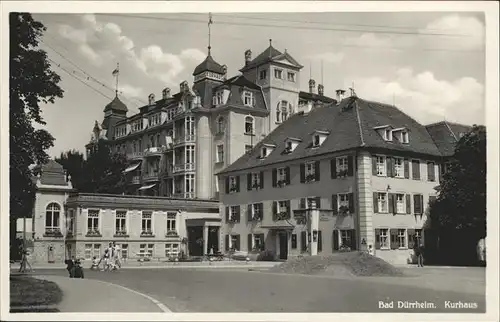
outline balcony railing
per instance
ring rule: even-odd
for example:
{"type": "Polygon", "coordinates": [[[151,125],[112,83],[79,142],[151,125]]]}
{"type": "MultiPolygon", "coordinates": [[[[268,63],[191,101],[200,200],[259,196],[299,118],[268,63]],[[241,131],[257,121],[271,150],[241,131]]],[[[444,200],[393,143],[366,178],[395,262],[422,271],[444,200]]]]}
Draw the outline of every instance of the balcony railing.
{"type": "Polygon", "coordinates": [[[63,237],[63,235],[59,227],[55,227],[51,228],[46,226],[44,236],[49,237],[63,237]]]}
{"type": "Polygon", "coordinates": [[[195,135],[189,135],[185,136],[181,136],[174,138],[174,145],[178,145],[179,144],[195,142],[195,135]]]}
{"type": "Polygon", "coordinates": [[[135,151],[137,152],[132,152],[127,154],[127,158],[131,160],[142,159],[144,156],[144,152],[142,151],[135,151]]]}
{"type": "Polygon", "coordinates": [[[144,153],[145,156],[160,156],[167,150],[166,146],[163,146],[159,147],[151,147],[145,150],[144,153]]]}
{"type": "Polygon", "coordinates": [[[195,163],[185,163],[181,164],[175,164],[173,167],[173,173],[177,173],[187,171],[195,171],[195,163]]]}
{"type": "Polygon", "coordinates": [[[195,193],[193,192],[182,192],[180,193],[175,193],[172,195],[174,198],[187,199],[194,199],[195,197],[195,193]]]}
{"type": "Polygon", "coordinates": [[[156,173],[144,173],[143,176],[143,180],[146,181],[159,180],[160,176],[160,173],[158,172],[154,172],[156,173]]]}
{"type": "Polygon", "coordinates": [[[133,176],[131,179],[130,183],[133,184],[140,184],[141,180],[141,176],[133,176]]]}

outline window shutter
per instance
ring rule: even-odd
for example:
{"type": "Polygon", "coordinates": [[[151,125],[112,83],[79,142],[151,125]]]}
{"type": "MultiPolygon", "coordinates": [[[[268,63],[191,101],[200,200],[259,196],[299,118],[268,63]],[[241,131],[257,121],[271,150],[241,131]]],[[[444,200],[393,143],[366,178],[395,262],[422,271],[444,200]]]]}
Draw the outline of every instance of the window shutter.
{"type": "Polygon", "coordinates": [[[386,163],[387,173],[387,177],[393,177],[393,165],[392,158],[390,157],[386,157],[386,163]]]}
{"type": "Polygon", "coordinates": [[[272,186],[275,187],[277,186],[277,170],[278,169],[274,168],[272,170],[272,186]]]}
{"type": "Polygon", "coordinates": [[[305,252],[307,249],[307,235],[306,231],[302,231],[301,234],[301,251],[305,252]]]}
{"type": "Polygon", "coordinates": [[[252,245],[252,234],[248,234],[247,243],[247,248],[248,252],[251,252],[253,248],[252,245]]]}
{"type": "Polygon", "coordinates": [[[236,244],[234,248],[235,248],[235,250],[239,251],[240,249],[240,235],[238,234],[239,235],[235,235],[235,244],[236,244]]]}
{"type": "Polygon", "coordinates": [[[292,234],[291,237],[291,248],[293,249],[297,249],[297,234],[292,234]]]}
{"type": "Polygon", "coordinates": [[[247,222],[250,222],[252,218],[252,204],[248,204],[247,209],[247,222]]]}
{"type": "Polygon", "coordinates": [[[422,245],[424,245],[425,248],[425,230],[423,229],[421,229],[421,236],[420,241],[422,245]]]}
{"type": "Polygon", "coordinates": [[[409,249],[413,249],[414,245],[415,233],[415,229],[407,229],[408,241],[407,240],[408,247],[409,249]]]}
{"type": "Polygon", "coordinates": [[[415,180],[420,180],[420,161],[418,160],[413,160],[412,163],[412,178],[415,180]]]}
{"type": "Polygon", "coordinates": [[[411,214],[411,196],[410,194],[406,194],[406,212],[407,214],[411,214]]]}
{"type": "Polygon", "coordinates": [[[306,209],[306,200],[305,198],[301,198],[300,201],[299,208],[302,209],[306,209]]]}
{"type": "Polygon", "coordinates": [[[389,213],[395,214],[396,207],[395,207],[394,203],[395,197],[394,199],[394,194],[389,193],[388,195],[388,199],[389,213]]]}
{"type": "Polygon", "coordinates": [[[315,161],[315,181],[319,181],[320,179],[320,161],[315,161]]]}
{"type": "Polygon", "coordinates": [[[260,173],[260,189],[263,189],[264,187],[264,173],[262,170],[260,173]]]}
{"type": "Polygon", "coordinates": [[[421,214],[420,206],[420,202],[419,199],[420,195],[413,195],[413,200],[414,212],[415,216],[417,214],[421,214]]]}
{"type": "Polygon", "coordinates": [[[332,158],[334,159],[331,159],[330,164],[331,162],[331,178],[333,179],[337,178],[336,167],[336,158],[332,158]]]}
{"type": "Polygon", "coordinates": [[[249,173],[247,175],[247,189],[248,191],[252,190],[252,175],[253,174],[249,173]]]}
{"type": "Polygon", "coordinates": [[[380,233],[380,229],[375,229],[375,249],[379,249],[381,248],[380,233]]]}
{"type": "Polygon", "coordinates": [[[379,193],[375,192],[373,194],[373,205],[374,213],[378,213],[379,212],[378,205],[378,194],[379,193]]]}
{"type": "Polygon", "coordinates": [[[338,213],[338,198],[337,194],[333,194],[335,195],[332,195],[332,203],[331,207],[333,211],[333,215],[337,215],[338,213]]]}
{"type": "Polygon", "coordinates": [[[302,163],[300,165],[300,181],[301,183],[305,183],[305,165],[306,164],[302,163]]]}
{"type": "Polygon", "coordinates": [[[315,200],[316,204],[316,208],[319,209],[321,209],[321,197],[316,197],[315,200]]]}
{"type": "Polygon", "coordinates": [[[277,213],[277,201],[273,201],[273,207],[272,212],[273,210],[272,214],[273,212],[273,218],[277,213]]]}
{"type": "Polygon", "coordinates": [[[229,222],[230,217],[229,208],[230,207],[226,207],[226,222],[229,222]]]}
{"type": "Polygon", "coordinates": [[[351,229],[350,232],[351,230],[351,246],[350,244],[351,250],[357,250],[357,246],[356,231],[355,229],[351,229]]]}
{"type": "Polygon", "coordinates": [[[397,229],[390,229],[390,248],[393,249],[397,249],[399,248],[398,245],[397,233],[397,229]]]}
{"type": "Polygon", "coordinates": [[[355,213],[354,196],[354,194],[353,193],[349,193],[348,196],[349,207],[349,211],[351,214],[355,213]]]}
{"type": "Polygon", "coordinates": [[[409,177],[409,161],[408,159],[404,159],[404,178],[408,179],[409,177]]]}
{"type": "Polygon", "coordinates": [[[333,235],[332,239],[333,249],[335,251],[339,250],[339,231],[337,230],[333,230],[333,235]]]}
{"type": "Polygon", "coordinates": [[[290,183],[290,167],[286,167],[285,170],[285,180],[287,185],[291,184],[290,183]]]}
{"type": "Polygon", "coordinates": [[[236,176],[236,192],[240,192],[240,176],[238,176],[240,175],[236,176]]]}
{"type": "Polygon", "coordinates": [[[374,154],[372,157],[372,174],[376,176],[377,174],[377,158],[374,154]]]}
{"type": "Polygon", "coordinates": [[[239,205],[237,206],[236,207],[236,220],[239,224],[241,217],[240,219],[241,215],[241,208],[240,210],[241,206],[239,205]]]}
{"type": "Polygon", "coordinates": [[[258,205],[259,213],[261,217],[260,217],[263,222],[264,216],[264,210],[263,203],[259,203],[258,205]]]}
{"type": "Polygon", "coordinates": [[[319,229],[318,234],[317,251],[320,252],[322,251],[322,231],[320,230],[319,229]]]}
{"type": "Polygon", "coordinates": [[[353,176],[354,172],[353,156],[351,155],[350,154],[347,158],[348,162],[348,166],[347,173],[348,176],[353,176]]]}
{"type": "Polygon", "coordinates": [[[291,202],[292,201],[288,200],[286,202],[287,209],[287,213],[290,219],[291,213],[291,202]]]}
{"type": "Polygon", "coordinates": [[[435,171],[434,164],[433,162],[429,162],[427,163],[428,173],[428,181],[434,182],[435,180],[435,171]]]}
{"type": "Polygon", "coordinates": [[[226,177],[225,180],[225,186],[226,194],[230,193],[229,192],[229,177],[226,177]]]}
{"type": "Polygon", "coordinates": [[[228,251],[229,251],[230,247],[229,242],[229,236],[227,233],[225,236],[225,250],[228,251]]]}

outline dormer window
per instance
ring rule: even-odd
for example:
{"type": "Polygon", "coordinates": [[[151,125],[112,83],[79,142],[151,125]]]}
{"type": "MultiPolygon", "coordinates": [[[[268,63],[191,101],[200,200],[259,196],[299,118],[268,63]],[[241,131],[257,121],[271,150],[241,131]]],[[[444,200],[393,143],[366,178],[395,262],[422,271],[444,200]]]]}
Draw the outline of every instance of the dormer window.
{"type": "Polygon", "coordinates": [[[320,131],[318,130],[314,132],[312,138],[312,147],[315,148],[316,148],[322,145],[326,138],[330,133],[331,132],[325,131],[320,131]]]}
{"type": "Polygon", "coordinates": [[[409,142],[409,135],[407,131],[402,131],[401,134],[401,142],[405,144],[408,144],[409,142]]]}
{"type": "Polygon", "coordinates": [[[293,146],[291,141],[288,141],[286,144],[285,152],[287,153],[291,153],[293,149],[293,146]]]}
{"type": "Polygon", "coordinates": [[[265,70],[261,70],[259,73],[259,79],[262,80],[263,80],[267,78],[267,70],[263,69],[265,70]]]}
{"type": "Polygon", "coordinates": [[[389,125],[384,125],[380,126],[374,127],[374,131],[375,129],[377,132],[382,138],[385,141],[391,142],[393,139],[393,127],[389,125]]]}
{"type": "Polygon", "coordinates": [[[293,82],[295,82],[295,73],[291,72],[289,72],[288,71],[287,76],[288,81],[293,82]]]}
{"type": "Polygon", "coordinates": [[[261,146],[261,152],[259,157],[262,159],[263,159],[270,155],[276,146],[272,144],[264,144],[262,148],[261,146]]]}
{"type": "Polygon", "coordinates": [[[267,157],[268,153],[266,146],[265,148],[264,146],[261,150],[261,158],[263,158],[267,157]]]}
{"type": "Polygon", "coordinates": [[[287,154],[293,152],[294,150],[298,145],[301,141],[300,139],[288,137],[285,141],[285,148],[284,153],[287,154]]]}
{"type": "Polygon", "coordinates": [[[158,114],[151,115],[148,120],[149,122],[149,126],[155,126],[160,124],[161,120],[160,114],[156,113],[158,114]]]}
{"type": "Polygon", "coordinates": [[[283,70],[279,69],[274,69],[274,75],[276,79],[283,79],[283,70]]]}
{"type": "Polygon", "coordinates": [[[245,91],[243,95],[243,102],[245,106],[255,106],[255,100],[252,92],[248,91],[245,91]]]}
{"type": "Polygon", "coordinates": [[[392,129],[391,133],[393,137],[395,135],[398,141],[404,144],[408,144],[409,142],[409,136],[408,131],[407,129],[403,127],[403,128],[392,129]]]}
{"type": "Polygon", "coordinates": [[[384,133],[384,139],[387,141],[392,141],[392,130],[390,129],[386,129],[384,133]]]}
{"type": "Polygon", "coordinates": [[[214,106],[218,106],[223,104],[223,92],[216,92],[215,96],[213,98],[213,104],[214,106]]]}

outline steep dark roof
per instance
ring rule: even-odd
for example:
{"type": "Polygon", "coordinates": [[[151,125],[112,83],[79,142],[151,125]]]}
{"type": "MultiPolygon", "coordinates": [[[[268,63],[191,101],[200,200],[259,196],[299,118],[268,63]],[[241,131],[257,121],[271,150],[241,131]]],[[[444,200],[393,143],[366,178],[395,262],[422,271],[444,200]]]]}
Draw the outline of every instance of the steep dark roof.
{"type": "MultiPolygon", "coordinates": [[[[65,186],[67,185],[66,180],[65,172],[62,165],[58,163],[51,159],[49,159],[48,162],[40,166],[36,166],[33,170],[33,173],[36,174],[40,173],[40,178],[41,184],[48,185],[56,185],[65,186]],[[41,174],[40,172],[41,169],[41,174]]],[[[34,182],[38,181],[36,175],[33,179],[34,182]]]]}
{"type": "Polygon", "coordinates": [[[270,46],[240,70],[241,71],[247,70],[257,66],[268,62],[272,60],[274,57],[282,55],[282,53],[271,45],[270,46]]]}
{"type": "Polygon", "coordinates": [[[453,123],[444,121],[440,122],[427,125],[426,128],[429,133],[434,141],[439,150],[443,156],[452,156],[454,153],[456,144],[460,138],[460,133],[466,133],[470,131],[472,127],[465,125],[453,123]]]}
{"type": "Polygon", "coordinates": [[[299,98],[302,99],[316,101],[320,101],[324,103],[330,104],[335,103],[335,105],[337,101],[334,99],[326,96],[308,92],[301,91],[300,93],[299,91],[299,98]]]}
{"type": "Polygon", "coordinates": [[[308,114],[299,113],[292,116],[274,130],[265,138],[249,153],[244,155],[221,172],[221,174],[297,159],[328,153],[346,150],[359,147],[371,148],[381,148],[439,156],[441,155],[425,127],[417,122],[409,116],[393,106],[369,101],[358,98],[350,97],[343,100],[339,104],[313,108],[308,114]],[[404,127],[408,129],[410,134],[410,144],[399,143],[395,138],[392,142],[385,142],[373,127],[389,124],[395,128],[404,127]],[[330,131],[329,135],[320,147],[311,149],[312,133],[317,130],[330,131]],[[284,155],[285,141],[289,136],[303,140],[292,153],[284,155]],[[273,144],[277,147],[264,159],[259,159],[260,149],[265,144],[273,144]]]}
{"type": "Polygon", "coordinates": [[[127,106],[117,97],[119,96],[115,96],[115,98],[109,103],[105,106],[104,111],[105,112],[109,111],[107,110],[120,111],[127,112],[128,110],[127,106]]]}
{"type": "Polygon", "coordinates": [[[231,78],[227,80],[222,84],[217,87],[218,88],[229,85],[234,85],[242,87],[247,87],[247,88],[256,90],[260,91],[261,87],[247,79],[246,77],[242,75],[238,75],[231,78]]]}
{"type": "Polygon", "coordinates": [[[206,71],[209,71],[214,72],[220,74],[224,74],[225,72],[222,66],[214,60],[210,54],[209,54],[202,63],[201,63],[194,69],[193,76],[200,74],[206,71]]]}

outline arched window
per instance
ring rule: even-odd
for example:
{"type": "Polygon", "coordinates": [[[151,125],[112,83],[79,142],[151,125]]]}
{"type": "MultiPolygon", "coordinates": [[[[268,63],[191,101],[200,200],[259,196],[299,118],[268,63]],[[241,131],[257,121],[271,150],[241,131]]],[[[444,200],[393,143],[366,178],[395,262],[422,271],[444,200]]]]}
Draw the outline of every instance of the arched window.
{"type": "Polygon", "coordinates": [[[51,203],[47,206],[46,211],[46,221],[45,228],[46,232],[51,232],[60,231],[60,212],[61,208],[59,204],[55,203],[51,203]]]}
{"type": "Polygon", "coordinates": [[[219,134],[224,133],[225,127],[225,121],[224,117],[220,116],[217,120],[217,134],[219,134]]]}
{"type": "Polygon", "coordinates": [[[254,134],[254,118],[251,116],[246,116],[245,119],[245,134],[254,134]]]}
{"type": "Polygon", "coordinates": [[[278,103],[276,111],[276,122],[280,123],[286,121],[287,118],[291,115],[292,111],[292,105],[287,102],[287,101],[284,100],[279,103],[278,103]]]}

